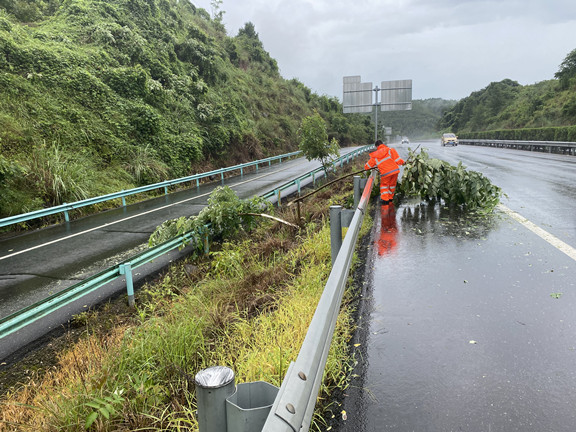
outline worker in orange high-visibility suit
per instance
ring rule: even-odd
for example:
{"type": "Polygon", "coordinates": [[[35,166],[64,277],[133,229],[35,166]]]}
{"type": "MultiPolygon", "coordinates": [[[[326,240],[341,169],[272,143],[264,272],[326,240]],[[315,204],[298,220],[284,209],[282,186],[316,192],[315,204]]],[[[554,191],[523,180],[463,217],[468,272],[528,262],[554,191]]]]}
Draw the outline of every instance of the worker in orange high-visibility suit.
{"type": "Polygon", "coordinates": [[[370,158],[364,167],[366,170],[372,168],[377,167],[380,174],[380,195],[384,204],[388,204],[392,202],[395,192],[397,180],[399,173],[399,165],[402,165],[406,162],[401,158],[396,150],[383,144],[381,140],[377,140],[375,144],[377,148],[374,152],[370,153],[370,158]]]}

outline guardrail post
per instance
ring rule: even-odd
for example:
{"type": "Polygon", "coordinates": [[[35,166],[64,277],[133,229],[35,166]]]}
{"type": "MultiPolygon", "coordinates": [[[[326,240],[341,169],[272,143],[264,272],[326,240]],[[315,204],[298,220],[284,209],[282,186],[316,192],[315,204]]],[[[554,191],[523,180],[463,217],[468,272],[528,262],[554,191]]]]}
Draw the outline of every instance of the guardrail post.
{"type": "Polygon", "coordinates": [[[234,372],[230,368],[223,366],[215,366],[202,370],[197,373],[195,377],[197,404],[197,415],[199,430],[201,432],[227,432],[226,399],[234,393],[235,389],[235,379],[234,372]]]}
{"type": "Polygon", "coordinates": [[[314,188],[316,185],[316,179],[314,171],[312,174],[313,184],[314,188]]]}
{"type": "Polygon", "coordinates": [[[119,264],[119,270],[120,274],[124,274],[126,277],[126,285],[127,289],[128,301],[130,307],[134,307],[135,305],[134,292],[132,272],[131,263],[127,263],[125,264],[119,264]]]}
{"type": "Polygon", "coordinates": [[[330,222],[331,251],[331,260],[333,265],[335,261],[341,247],[342,243],[342,227],[341,218],[342,206],[338,205],[330,206],[329,216],[330,222]]]}
{"type": "Polygon", "coordinates": [[[362,192],[366,184],[368,179],[363,179],[359,176],[355,176],[353,177],[354,183],[354,208],[357,208],[360,200],[361,198],[362,192]]]}
{"type": "Polygon", "coordinates": [[[206,231],[203,236],[204,254],[206,257],[209,255],[209,251],[210,247],[208,231],[206,231]]]}
{"type": "MultiPolygon", "coordinates": [[[[123,207],[126,207],[126,200],[125,196],[122,196],[121,198],[123,207]]],[[[124,190],[120,191],[123,192],[124,192],[124,190]]]]}
{"type": "Polygon", "coordinates": [[[165,195],[169,194],[168,193],[168,187],[166,186],[164,186],[165,195]]]}
{"type": "Polygon", "coordinates": [[[279,390],[279,388],[267,382],[261,381],[241,383],[236,386],[236,392],[229,396],[226,401],[227,432],[260,432],[262,430],[279,390]]]}
{"type": "Polygon", "coordinates": [[[301,192],[300,179],[297,179],[296,181],[298,194],[299,196],[301,192]]]}
{"type": "MultiPolygon", "coordinates": [[[[70,221],[69,214],[67,210],[65,210],[64,209],[63,214],[64,212],[65,222],[69,222],[70,221]]],[[[65,205],[68,203],[63,203],[63,205],[65,205]]]]}

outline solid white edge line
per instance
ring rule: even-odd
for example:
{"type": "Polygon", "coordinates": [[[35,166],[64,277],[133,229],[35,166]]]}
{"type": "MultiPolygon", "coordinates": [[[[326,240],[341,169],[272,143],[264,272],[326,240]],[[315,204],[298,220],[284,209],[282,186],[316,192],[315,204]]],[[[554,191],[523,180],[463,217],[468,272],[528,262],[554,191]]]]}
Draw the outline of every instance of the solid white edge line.
{"type": "Polygon", "coordinates": [[[501,204],[496,207],[521,224],[553,246],[570,257],[571,258],[576,261],[576,249],[564,242],[527,219],[516,212],[501,204]]]}

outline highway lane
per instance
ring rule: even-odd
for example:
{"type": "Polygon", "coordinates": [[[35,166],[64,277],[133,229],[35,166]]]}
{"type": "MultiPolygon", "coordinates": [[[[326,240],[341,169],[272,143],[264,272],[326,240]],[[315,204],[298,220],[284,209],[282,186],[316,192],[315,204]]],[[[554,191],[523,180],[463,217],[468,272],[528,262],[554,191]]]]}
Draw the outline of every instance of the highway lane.
{"type": "MultiPolygon", "coordinates": [[[[429,206],[418,201],[405,201],[396,208],[377,208],[371,251],[367,259],[366,279],[369,283],[360,306],[359,332],[355,336],[357,367],[341,408],[348,417],[332,429],[340,431],[443,431],[572,432],[576,423],[576,266],[575,257],[559,249],[555,241],[541,238],[525,225],[499,211],[491,219],[474,219],[441,206],[429,206]]],[[[460,161],[469,168],[484,173],[508,195],[503,204],[576,250],[576,157],[469,146],[441,147],[439,142],[423,142],[431,155],[456,164],[460,161]]],[[[406,146],[397,146],[401,155],[406,155],[406,146]]]]}
{"type": "MultiPolygon", "coordinates": [[[[258,171],[203,185],[125,207],[82,218],[68,223],[51,227],[0,241],[0,317],[4,317],[51,294],[80,281],[102,269],[113,265],[144,249],[150,235],[159,224],[168,219],[197,214],[206,204],[211,191],[216,187],[223,184],[232,187],[241,198],[264,194],[287,182],[319,167],[318,161],[307,161],[304,157],[269,166],[260,167],[258,171]]],[[[357,148],[343,148],[340,154],[345,154],[357,148]]]]}

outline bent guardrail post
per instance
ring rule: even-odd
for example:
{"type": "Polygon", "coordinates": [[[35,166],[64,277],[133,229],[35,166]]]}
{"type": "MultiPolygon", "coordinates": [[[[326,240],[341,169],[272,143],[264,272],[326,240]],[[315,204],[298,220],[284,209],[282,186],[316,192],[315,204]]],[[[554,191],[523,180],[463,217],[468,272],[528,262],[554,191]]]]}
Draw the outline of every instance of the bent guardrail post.
{"type": "Polygon", "coordinates": [[[279,390],[279,388],[267,382],[261,381],[239,383],[234,393],[226,399],[226,408],[227,432],[248,432],[261,431],[269,413],[279,390]]]}
{"type": "Polygon", "coordinates": [[[329,350],[335,325],[348,275],[355,246],[363,219],[365,209],[369,201],[375,174],[370,176],[341,248],[323,292],[296,361],[291,363],[270,413],[261,432],[305,432],[309,429],[329,350]]]}

